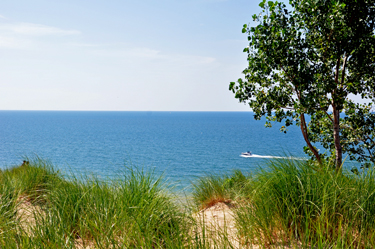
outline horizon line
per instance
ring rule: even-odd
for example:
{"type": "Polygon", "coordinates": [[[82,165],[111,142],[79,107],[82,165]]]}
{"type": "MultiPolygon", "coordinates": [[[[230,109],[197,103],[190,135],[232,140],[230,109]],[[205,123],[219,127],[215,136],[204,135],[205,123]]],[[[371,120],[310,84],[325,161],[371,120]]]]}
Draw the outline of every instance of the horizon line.
{"type": "Polygon", "coordinates": [[[52,112],[50,111],[63,112],[252,112],[251,110],[247,111],[219,111],[203,110],[198,111],[194,110],[189,111],[183,110],[182,111],[176,110],[132,110],[8,110],[0,109],[0,111],[28,111],[32,112],[41,111],[52,112]]]}

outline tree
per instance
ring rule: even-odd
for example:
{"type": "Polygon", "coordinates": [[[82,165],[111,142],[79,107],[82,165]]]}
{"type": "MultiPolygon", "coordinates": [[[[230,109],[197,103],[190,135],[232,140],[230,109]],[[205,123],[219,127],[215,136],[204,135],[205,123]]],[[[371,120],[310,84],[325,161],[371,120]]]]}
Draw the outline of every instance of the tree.
{"type": "MultiPolygon", "coordinates": [[[[345,111],[345,116],[340,121],[340,127],[342,150],[349,154],[351,160],[362,162],[362,167],[367,168],[371,165],[370,162],[375,164],[375,114],[372,105],[361,105],[352,101],[348,101],[344,107],[345,111]]],[[[333,137],[327,134],[332,134],[332,127],[330,117],[323,115],[320,117],[314,117],[309,124],[309,128],[311,132],[311,141],[320,143],[327,150],[334,151],[333,137]]]]}
{"type": "Polygon", "coordinates": [[[271,121],[283,122],[282,131],[286,132],[286,127],[295,124],[299,126],[307,145],[304,151],[310,151],[319,163],[322,156],[313,144],[319,141],[326,148],[331,149],[331,153],[335,158],[336,170],[341,169],[343,152],[351,152],[355,158],[355,153],[360,152],[358,144],[362,145],[366,136],[374,136],[369,133],[374,116],[367,110],[374,104],[371,100],[375,91],[375,38],[374,34],[375,14],[375,4],[373,0],[290,0],[291,12],[284,3],[262,1],[259,6],[263,9],[260,15],[253,15],[253,20],[259,23],[254,27],[244,26],[242,31],[248,35],[249,46],[243,50],[248,54],[248,66],[243,72],[245,77],[236,82],[231,82],[229,88],[240,102],[248,103],[255,114],[254,118],[258,120],[263,116],[267,116],[266,126],[271,126],[271,121]],[[351,99],[354,94],[370,101],[367,105],[354,103],[351,99]],[[350,130],[355,130],[360,138],[354,139],[350,130]],[[360,120],[365,111],[370,119],[360,120]],[[305,115],[311,116],[311,123],[307,123],[305,115]],[[359,124],[364,124],[363,129],[359,132],[359,124]]]}

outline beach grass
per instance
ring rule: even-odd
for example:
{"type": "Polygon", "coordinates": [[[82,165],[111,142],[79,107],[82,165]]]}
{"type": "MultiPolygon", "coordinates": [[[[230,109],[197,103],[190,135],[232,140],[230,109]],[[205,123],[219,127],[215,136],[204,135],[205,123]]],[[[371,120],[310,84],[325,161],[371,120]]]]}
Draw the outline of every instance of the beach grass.
{"type": "Polygon", "coordinates": [[[0,171],[0,248],[255,248],[375,248],[375,171],[371,168],[361,174],[357,175],[345,170],[339,173],[333,170],[329,162],[319,167],[313,162],[288,160],[270,160],[265,166],[250,174],[236,170],[226,174],[210,174],[196,179],[192,184],[192,203],[180,204],[170,187],[162,178],[151,171],[135,167],[124,167],[123,172],[113,179],[102,180],[92,175],[82,175],[65,178],[47,161],[39,158],[27,159],[28,163],[0,171]],[[236,244],[225,226],[213,233],[207,229],[202,211],[215,207],[219,203],[223,203],[229,207],[234,215],[236,244]]]}
{"type": "Polygon", "coordinates": [[[64,179],[52,166],[41,159],[33,160],[27,165],[12,168],[1,171],[1,204],[0,211],[1,217],[0,224],[2,233],[7,235],[0,238],[0,245],[5,245],[9,248],[74,248],[78,246],[94,248],[167,248],[171,245],[176,246],[181,246],[189,244],[187,236],[192,225],[189,218],[183,210],[163,188],[163,183],[161,178],[152,173],[133,168],[127,168],[117,179],[109,181],[101,181],[94,176],[86,177],[72,177],[68,180],[64,179]],[[16,210],[16,204],[24,201],[37,205],[40,209],[34,209],[29,227],[20,226],[21,218],[17,219],[16,210]]]}
{"type": "Polygon", "coordinates": [[[375,170],[371,168],[359,174],[355,174],[350,171],[344,169],[339,173],[335,171],[330,162],[326,162],[322,165],[318,165],[314,162],[285,159],[269,160],[266,165],[251,174],[245,175],[238,171],[224,175],[208,175],[199,179],[194,185],[193,199],[197,207],[206,208],[213,203],[221,201],[232,204],[234,208],[238,237],[244,247],[251,247],[255,245],[265,248],[375,248],[375,170]]]}
{"type": "Polygon", "coordinates": [[[247,188],[247,202],[242,203],[241,207],[236,209],[236,218],[239,232],[245,244],[260,244],[266,246],[278,245],[283,246],[300,246],[304,248],[371,248],[375,246],[375,177],[375,172],[371,169],[359,176],[345,170],[341,173],[337,173],[329,164],[321,165],[317,171],[317,166],[310,162],[301,162],[289,160],[274,160],[269,162],[267,169],[260,170],[248,183],[251,187],[247,188]]]}
{"type": "Polygon", "coordinates": [[[249,182],[251,178],[251,174],[246,176],[239,170],[235,170],[230,174],[208,174],[202,177],[197,178],[197,180],[192,183],[192,193],[193,205],[199,209],[203,209],[208,208],[216,204],[221,202],[229,204],[234,200],[238,200],[246,193],[246,189],[250,186],[249,182]]]}

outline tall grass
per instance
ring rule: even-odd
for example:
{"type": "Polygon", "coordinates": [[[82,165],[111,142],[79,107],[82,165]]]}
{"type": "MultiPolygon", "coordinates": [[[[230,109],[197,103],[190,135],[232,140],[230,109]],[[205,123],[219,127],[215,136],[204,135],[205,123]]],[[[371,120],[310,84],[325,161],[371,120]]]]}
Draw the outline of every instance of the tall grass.
{"type": "Polygon", "coordinates": [[[105,247],[120,244],[126,247],[145,247],[162,246],[171,237],[182,240],[184,238],[178,238],[184,231],[184,216],[172,201],[171,197],[165,195],[160,187],[160,178],[155,178],[152,174],[130,168],[128,173],[123,175],[123,179],[108,183],[99,181],[95,178],[82,180],[74,179],[69,182],[65,182],[52,191],[50,196],[51,200],[48,208],[49,216],[43,223],[51,223],[53,227],[57,227],[56,233],[76,239],[80,239],[91,242],[95,241],[96,245],[105,247]]]}
{"type": "Polygon", "coordinates": [[[8,186],[3,186],[1,187],[0,200],[0,248],[4,248],[5,244],[1,242],[3,242],[10,234],[15,235],[17,226],[16,209],[17,202],[16,201],[18,197],[16,192],[15,189],[8,186]]]}
{"type": "Polygon", "coordinates": [[[0,244],[1,248],[17,248],[16,241],[26,234],[20,223],[21,216],[17,215],[20,202],[25,200],[33,202],[35,204],[45,202],[46,192],[54,181],[58,179],[57,174],[50,166],[48,162],[44,161],[39,158],[31,160],[33,167],[29,167],[28,165],[14,167],[0,172],[0,244]]]}
{"type": "Polygon", "coordinates": [[[247,204],[236,210],[237,222],[241,238],[248,244],[258,244],[267,246],[274,245],[296,245],[300,244],[304,247],[333,248],[375,248],[375,170],[370,170],[365,174],[358,176],[349,172],[336,173],[328,164],[322,167],[318,171],[308,162],[300,162],[288,160],[282,161],[271,161],[267,170],[260,170],[250,182],[247,195],[248,199],[247,204]]]}
{"type": "Polygon", "coordinates": [[[0,188],[0,193],[2,193],[4,188],[9,188],[13,189],[19,193],[17,194],[34,201],[44,201],[45,196],[48,190],[52,189],[58,182],[62,179],[58,171],[54,169],[49,161],[37,157],[32,159],[26,158],[26,164],[21,166],[16,166],[9,169],[3,170],[0,174],[0,179],[1,183],[0,188]]]}
{"type": "Polygon", "coordinates": [[[226,175],[209,174],[203,177],[198,178],[192,185],[193,189],[192,194],[194,205],[200,209],[204,209],[213,206],[218,203],[221,202],[229,204],[235,199],[239,199],[249,185],[247,184],[251,176],[246,176],[239,170],[234,170],[232,174],[226,175]]]}
{"type": "Polygon", "coordinates": [[[173,197],[165,191],[162,178],[152,173],[134,168],[129,168],[114,181],[101,181],[95,177],[72,177],[68,180],[64,179],[54,170],[52,166],[40,159],[30,161],[29,165],[12,168],[1,172],[1,191],[0,212],[0,231],[8,235],[0,237],[0,245],[4,245],[8,248],[75,248],[79,246],[94,248],[168,248],[183,247],[193,243],[188,237],[192,222],[188,215],[173,201],[173,197]],[[42,209],[35,209],[33,216],[35,220],[34,224],[27,229],[23,229],[15,217],[17,212],[16,203],[26,201],[39,205],[42,209]],[[13,228],[7,224],[14,224],[13,228]]]}
{"type": "Polygon", "coordinates": [[[205,231],[205,221],[198,219],[190,212],[197,207],[203,209],[221,202],[233,204],[238,235],[244,248],[250,248],[255,244],[265,247],[340,248],[375,248],[375,170],[369,169],[365,174],[357,175],[345,170],[341,173],[336,173],[328,163],[318,169],[310,162],[288,160],[270,161],[266,168],[250,175],[245,175],[238,170],[226,175],[208,175],[198,179],[193,184],[193,193],[194,207],[182,207],[178,205],[162,178],[151,172],[133,167],[126,168],[116,179],[103,181],[94,176],[78,176],[65,179],[46,161],[35,157],[29,164],[0,171],[0,248],[196,248],[234,248],[225,227],[210,237],[211,231],[205,231]],[[32,214],[27,227],[19,212],[25,202],[29,203],[32,214]]]}

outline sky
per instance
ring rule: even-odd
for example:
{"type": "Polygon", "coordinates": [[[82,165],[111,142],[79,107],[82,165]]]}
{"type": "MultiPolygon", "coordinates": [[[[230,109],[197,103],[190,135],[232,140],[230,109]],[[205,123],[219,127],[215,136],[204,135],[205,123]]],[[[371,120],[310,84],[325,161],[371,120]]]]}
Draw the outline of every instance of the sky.
{"type": "Polygon", "coordinates": [[[246,53],[241,52],[247,45],[247,36],[241,32],[243,24],[249,24],[252,20],[251,16],[260,12],[259,1],[229,0],[139,0],[135,1],[119,0],[1,0],[0,8],[0,110],[89,110],[112,111],[250,111],[249,107],[240,103],[228,89],[230,81],[235,81],[242,76],[241,72],[247,66],[246,53]]]}

